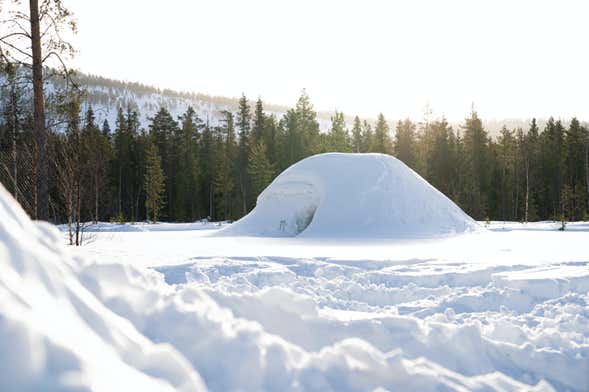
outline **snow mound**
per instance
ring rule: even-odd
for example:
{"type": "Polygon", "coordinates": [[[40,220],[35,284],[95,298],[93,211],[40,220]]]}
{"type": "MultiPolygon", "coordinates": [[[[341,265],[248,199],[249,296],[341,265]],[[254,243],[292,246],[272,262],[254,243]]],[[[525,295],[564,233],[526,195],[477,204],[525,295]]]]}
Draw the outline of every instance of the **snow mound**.
{"type": "Polygon", "coordinates": [[[419,238],[468,232],[478,230],[478,224],[449,199],[402,162],[391,156],[382,154],[360,154],[328,153],[309,157],[293,165],[277,177],[259,196],[254,211],[218,234],[223,235],[328,237],[419,238]]]}
{"type": "MultiPolygon", "coordinates": [[[[0,391],[45,391],[76,390],[110,391],[123,390],[165,391],[197,391],[206,389],[199,375],[182,355],[169,345],[155,344],[141,333],[126,319],[114,313],[85,287],[79,276],[79,271],[86,268],[86,262],[71,255],[63,245],[59,232],[49,224],[32,222],[18,205],[0,184],[0,363],[0,391]]],[[[121,279],[114,275],[104,279],[121,279]]]]}

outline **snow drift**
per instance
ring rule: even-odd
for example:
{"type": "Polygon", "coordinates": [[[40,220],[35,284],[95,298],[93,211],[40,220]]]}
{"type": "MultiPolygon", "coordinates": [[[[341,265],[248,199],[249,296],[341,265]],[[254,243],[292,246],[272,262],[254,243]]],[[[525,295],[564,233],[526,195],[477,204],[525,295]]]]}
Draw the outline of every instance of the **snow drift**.
{"type": "MultiPolygon", "coordinates": [[[[0,184],[0,364],[0,391],[49,391],[72,390],[114,391],[120,390],[171,391],[178,390],[189,391],[206,389],[199,375],[182,355],[168,345],[157,345],[144,336],[126,319],[112,312],[84,286],[78,274],[87,267],[86,261],[72,256],[62,244],[63,240],[56,228],[48,224],[31,222],[24,212],[0,184]]],[[[119,280],[125,277],[125,269],[107,279],[119,280]]]]}
{"type": "Polygon", "coordinates": [[[403,163],[395,158],[384,154],[359,154],[330,153],[312,156],[293,165],[277,177],[259,196],[254,210],[244,218],[222,231],[219,235],[337,237],[370,237],[374,238],[423,237],[461,233],[477,230],[478,224],[449,199],[403,163]]]}

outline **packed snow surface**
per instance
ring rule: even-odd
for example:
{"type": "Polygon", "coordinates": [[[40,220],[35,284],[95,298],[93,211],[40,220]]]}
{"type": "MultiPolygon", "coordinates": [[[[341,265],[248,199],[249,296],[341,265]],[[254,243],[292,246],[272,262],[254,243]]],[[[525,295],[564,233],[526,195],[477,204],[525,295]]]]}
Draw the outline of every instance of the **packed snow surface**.
{"type": "Polygon", "coordinates": [[[360,154],[328,153],[309,157],[293,165],[278,176],[259,196],[255,209],[245,217],[223,231],[222,235],[271,236],[301,236],[311,238],[341,237],[390,238],[426,237],[468,232],[478,229],[478,225],[455,204],[403,163],[392,156],[381,154],[360,154]]]}
{"type": "Polygon", "coordinates": [[[213,223],[173,224],[101,224],[90,227],[85,237],[88,244],[79,249],[62,246],[65,234],[46,224],[31,222],[4,190],[0,192],[0,390],[105,391],[134,390],[349,391],[354,390],[451,391],[588,391],[589,383],[589,223],[571,223],[563,233],[554,222],[528,224],[492,222],[489,229],[463,235],[429,239],[331,240],[298,237],[276,238],[213,236],[222,226],[213,223]]]}

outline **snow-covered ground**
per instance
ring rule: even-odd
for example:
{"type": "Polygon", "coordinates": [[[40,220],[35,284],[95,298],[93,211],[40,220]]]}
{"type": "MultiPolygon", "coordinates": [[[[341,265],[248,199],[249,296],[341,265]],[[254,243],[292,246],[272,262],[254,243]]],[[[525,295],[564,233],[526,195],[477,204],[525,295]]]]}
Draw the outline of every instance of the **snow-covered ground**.
{"type": "MultiPolygon", "coordinates": [[[[551,390],[588,390],[589,380],[589,223],[570,223],[564,232],[558,231],[559,224],[548,222],[523,224],[492,222],[488,231],[432,240],[371,240],[336,242],[299,238],[219,237],[212,234],[221,227],[216,224],[101,224],[81,249],[50,245],[57,238],[54,229],[42,224],[38,242],[68,261],[52,279],[47,279],[47,249],[32,253],[29,267],[19,266],[23,279],[35,279],[31,284],[6,284],[8,265],[2,264],[0,335],[2,357],[15,359],[0,375],[1,386],[45,386],[90,385],[97,390],[110,390],[112,378],[98,371],[102,367],[125,378],[127,385],[152,385],[145,390],[161,390],[166,384],[176,389],[193,390],[204,385],[212,390],[364,390],[380,387],[392,390],[551,390]],[[23,310],[10,311],[13,300],[6,286],[21,298],[23,289],[31,290],[28,311],[42,314],[29,317],[39,323],[36,331],[26,330],[27,319],[16,324],[23,310]],[[45,291],[66,293],[53,305],[36,297],[45,291]],[[99,341],[85,346],[86,334],[99,341]],[[97,363],[84,363],[85,354],[97,363]]],[[[22,249],[30,251],[31,229],[26,222],[23,233],[13,236],[25,243],[22,249]]]]}
{"type": "MultiPolygon", "coordinates": [[[[169,342],[187,357],[211,389],[280,389],[297,384],[304,389],[366,389],[376,387],[425,390],[438,384],[453,389],[462,384],[467,390],[487,387],[523,390],[544,380],[557,390],[589,390],[589,223],[570,223],[563,233],[558,222],[522,223],[492,222],[487,231],[433,240],[370,240],[338,242],[299,238],[218,237],[212,234],[220,227],[214,224],[174,225],[103,225],[91,243],[78,250],[100,262],[92,266],[97,295],[115,312],[129,318],[140,331],[153,340],[169,342]],[[139,281],[131,289],[108,284],[112,268],[121,269],[121,263],[140,277],[151,269],[159,290],[145,289],[139,281]],[[296,348],[306,361],[300,362],[284,353],[274,354],[262,342],[267,339],[296,348]],[[210,305],[226,314],[210,326],[194,319],[194,311],[204,312],[210,305]],[[257,330],[256,337],[247,338],[232,330],[219,343],[219,330],[243,323],[257,330]],[[313,368],[303,370],[304,376],[316,375],[312,383],[291,373],[304,363],[313,368]],[[176,302],[172,309],[154,293],[163,290],[176,302]]],[[[550,388],[543,382],[538,387],[550,388]]]]}
{"type": "MultiPolygon", "coordinates": [[[[409,391],[469,390],[526,391],[589,391],[589,222],[569,223],[563,232],[557,222],[528,223],[492,222],[488,227],[459,217],[448,200],[435,196],[437,208],[453,212],[457,224],[441,225],[444,235],[359,236],[326,236],[325,229],[335,221],[322,215],[321,201],[331,200],[347,212],[356,208],[335,197],[333,193],[296,193],[299,207],[318,204],[310,225],[318,235],[260,237],[257,231],[280,216],[265,212],[232,235],[232,225],[211,223],[169,224],[100,224],[88,227],[82,248],[65,247],[66,229],[30,221],[13,199],[0,186],[0,390],[82,390],[105,391],[131,390],[296,391],[396,390],[409,391]],[[475,229],[449,236],[444,229],[462,227],[464,222],[475,229]],[[255,236],[242,236],[253,228],[255,236]]],[[[415,234],[422,234],[419,215],[411,203],[431,205],[421,194],[405,201],[407,215],[399,216],[415,234]]],[[[337,220],[343,232],[350,234],[364,227],[360,217],[337,220]]],[[[389,182],[380,179],[372,192],[389,192],[387,197],[399,199],[389,182]]],[[[311,182],[304,175],[301,182],[321,189],[327,182],[311,182]]],[[[293,193],[286,191],[284,200],[290,205],[293,193]]],[[[430,193],[429,187],[418,186],[414,191],[430,193]]],[[[378,194],[368,195],[373,200],[380,200],[378,194]]]]}

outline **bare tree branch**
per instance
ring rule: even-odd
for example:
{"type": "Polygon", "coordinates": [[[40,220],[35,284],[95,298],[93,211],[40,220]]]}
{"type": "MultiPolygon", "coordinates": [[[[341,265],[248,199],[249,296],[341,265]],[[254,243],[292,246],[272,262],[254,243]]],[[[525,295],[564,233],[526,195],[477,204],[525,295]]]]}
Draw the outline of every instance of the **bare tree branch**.
{"type": "Polygon", "coordinates": [[[78,90],[78,86],[76,82],[71,78],[71,74],[69,69],[61,57],[57,52],[53,51],[51,51],[42,59],[42,63],[43,63],[49,58],[52,56],[57,58],[59,62],[60,62],[65,75],[66,81],[66,90],[69,89],[69,84],[71,83],[74,88],[78,90]]]}
{"type": "Polygon", "coordinates": [[[0,40],[4,45],[8,46],[14,50],[29,58],[32,58],[32,55],[28,53],[27,53],[23,50],[10,43],[0,39],[0,40]]]}

